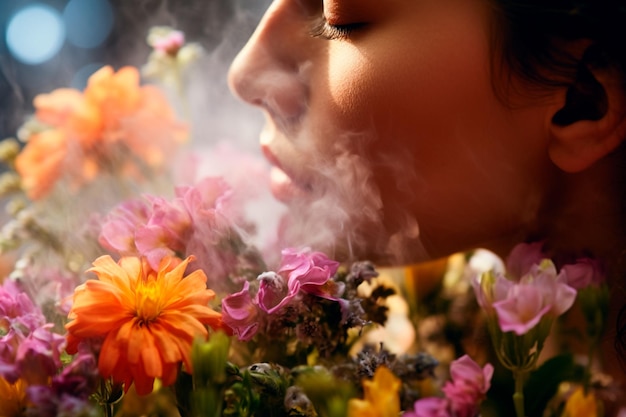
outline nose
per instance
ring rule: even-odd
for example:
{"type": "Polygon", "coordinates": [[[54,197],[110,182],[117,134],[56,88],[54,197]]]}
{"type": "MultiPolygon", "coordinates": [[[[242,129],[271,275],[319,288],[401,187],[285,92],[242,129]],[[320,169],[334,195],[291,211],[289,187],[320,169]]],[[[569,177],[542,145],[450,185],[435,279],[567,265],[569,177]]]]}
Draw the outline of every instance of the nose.
{"type": "Polygon", "coordinates": [[[312,38],[308,34],[307,23],[292,0],[275,0],[268,9],[251,38],[232,63],[228,77],[229,85],[233,93],[244,101],[265,109],[276,122],[282,122],[290,124],[301,117],[307,106],[308,91],[307,66],[312,38]]]}

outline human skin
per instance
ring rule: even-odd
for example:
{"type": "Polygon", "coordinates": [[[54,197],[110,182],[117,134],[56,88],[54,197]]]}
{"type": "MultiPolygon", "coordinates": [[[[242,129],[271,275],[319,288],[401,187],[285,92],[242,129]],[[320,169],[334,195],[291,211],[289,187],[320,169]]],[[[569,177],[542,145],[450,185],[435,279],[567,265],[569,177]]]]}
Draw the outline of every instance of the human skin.
{"type": "MultiPolygon", "coordinates": [[[[408,262],[441,256],[472,247],[508,248],[532,228],[541,203],[553,184],[550,179],[555,169],[547,153],[550,119],[558,104],[556,91],[539,95],[510,95],[505,102],[493,86],[504,85],[492,71],[490,31],[493,16],[487,2],[459,0],[371,0],[289,1],[277,0],[272,4],[251,39],[232,65],[229,81],[234,92],[244,100],[263,109],[268,119],[260,139],[266,155],[287,174],[276,194],[305,218],[307,214],[299,202],[328,191],[327,183],[349,176],[360,187],[378,191],[381,205],[374,203],[365,209],[376,216],[361,216],[350,195],[337,195],[332,198],[348,212],[358,212],[343,226],[359,235],[351,242],[352,256],[388,263],[408,262]],[[324,15],[330,24],[364,23],[339,40],[311,36],[311,29],[324,15]],[[349,175],[332,164],[342,165],[344,155],[359,155],[358,166],[349,175]]],[[[338,233],[335,247],[340,253],[345,237],[338,233]]],[[[367,200],[368,193],[355,195],[367,200]]]]}
{"type": "MultiPolygon", "coordinates": [[[[574,120],[564,126],[553,123],[553,116],[567,105],[568,86],[546,88],[525,82],[499,63],[492,5],[484,0],[275,0],[232,66],[229,79],[232,90],[244,100],[263,109],[267,120],[260,143],[271,163],[285,171],[276,177],[273,186],[276,196],[291,207],[291,243],[311,245],[332,255],[373,260],[380,265],[416,262],[482,246],[504,257],[515,244],[527,240],[543,240],[550,255],[575,257],[592,255],[606,262],[609,285],[619,291],[623,286],[623,254],[626,247],[626,216],[623,203],[625,146],[620,147],[626,132],[626,100],[619,74],[609,69],[590,68],[607,95],[608,109],[599,120],[574,120]],[[335,39],[310,36],[324,16],[330,25],[341,25],[335,39]]],[[[611,336],[601,341],[606,368],[618,381],[623,379],[611,336]]],[[[608,329],[613,329],[623,300],[623,291],[612,296],[608,329]]],[[[568,45],[568,52],[580,57],[588,43],[579,42],[568,45]]]]}
{"type": "MultiPolygon", "coordinates": [[[[260,139],[264,151],[272,163],[286,173],[274,185],[277,197],[292,207],[292,225],[306,224],[290,237],[294,242],[334,248],[341,255],[393,264],[419,261],[481,246],[504,255],[514,244],[535,235],[538,229],[546,226],[545,215],[560,219],[558,210],[589,186],[587,176],[577,174],[593,163],[554,144],[584,131],[584,127],[555,126],[551,118],[564,105],[566,88],[532,88],[498,66],[492,41],[493,12],[487,1],[445,0],[325,0],[274,0],[249,42],[234,61],[229,78],[233,91],[245,101],[261,107],[268,119],[260,139]],[[340,26],[338,38],[310,35],[324,17],[329,24],[340,26]],[[316,240],[315,236],[326,222],[332,225],[333,231],[316,240]],[[336,212],[348,213],[343,217],[332,219],[336,212]],[[572,197],[570,181],[577,183],[572,197]],[[576,173],[570,179],[564,171],[576,173]]],[[[578,227],[584,215],[567,220],[578,227]]],[[[585,207],[582,211],[597,211],[597,207],[585,207]]]]}

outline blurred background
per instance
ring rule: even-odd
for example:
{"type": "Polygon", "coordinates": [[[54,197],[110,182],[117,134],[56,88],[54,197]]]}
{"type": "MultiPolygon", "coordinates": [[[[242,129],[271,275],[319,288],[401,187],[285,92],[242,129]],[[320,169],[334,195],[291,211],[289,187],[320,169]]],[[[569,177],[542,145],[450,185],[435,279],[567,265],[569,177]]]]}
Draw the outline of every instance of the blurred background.
{"type": "Polygon", "coordinates": [[[166,25],[185,32],[187,41],[200,43],[206,53],[193,67],[189,76],[188,89],[194,128],[202,130],[201,141],[211,142],[224,139],[232,139],[251,149],[257,146],[258,131],[261,121],[259,112],[232,98],[226,85],[226,75],[229,64],[250,35],[271,0],[0,0],[0,138],[12,136],[32,111],[32,100],[35,95],[63,87],[83,88],[88,77],[103,65],[111,65],[116,68],[126,65],[141,67],[146,61],[151,49],[145,41],[149,28],[156,25],[166,25]]]}

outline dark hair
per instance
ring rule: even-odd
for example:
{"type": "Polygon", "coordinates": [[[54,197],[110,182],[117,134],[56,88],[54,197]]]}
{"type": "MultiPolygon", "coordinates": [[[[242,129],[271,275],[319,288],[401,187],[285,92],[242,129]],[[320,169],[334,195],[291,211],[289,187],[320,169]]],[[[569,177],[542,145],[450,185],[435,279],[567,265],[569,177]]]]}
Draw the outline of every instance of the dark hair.
{"type": "MultiPolygon", "coordinates": [[[[492,0],[497,16],[494,34],[494,50],[499,52],[494,63],[510,77],[515,76],[537,87],[567,87],[576,82],[586,83],[587,94],[605,94],[588,68],[610,68],[616,70],[626,88],[626,0],[492,0]],[[572,48],[578,41],[587,48],[584,52],[576,54],[572,48]],[[594,90],[593,81],[598,88],[594,90]]],[[[617,332],[615,340],[615,347],[623,363],[626,364],[626,304],[621,308],[617,321],[617,332]]],[[[577,114],[561,114],[558,121],[566,125],[587,110],[583,117],[594,119],[603,115],[589,113],[597,110],[579,109],[577,114]]],[[[625,169],[623,200],[626,213],[626,173],[625,169]]],[[[626,272],[625,265],[621,265],[621,275],[626,272]]]]}
{"type": "Polygon", "coordinates": [[[576,41],[587,41],[590,45],[583,58],[585,64],[603,67],[613,66],[623,73],[626,69],[626,0],[492,0],[499,16],[495,40],[502,54],[502,62],[512,73],[540,86],[559,86],[568,85],[578,73],[581,59],[570,52],[566,47],[576,41]]]}

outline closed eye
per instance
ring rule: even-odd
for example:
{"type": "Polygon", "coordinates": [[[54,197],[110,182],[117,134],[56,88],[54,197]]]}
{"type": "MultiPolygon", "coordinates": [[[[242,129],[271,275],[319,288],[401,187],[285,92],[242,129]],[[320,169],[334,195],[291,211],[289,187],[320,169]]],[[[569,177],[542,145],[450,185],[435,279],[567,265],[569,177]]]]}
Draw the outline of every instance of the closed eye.
{"type": "Polygon", "coordinates": [[[314,23],[310,31],[310,35],[313,37],[329,40],[344,40],[350,37],[353,31],[360,28],[365,24],[361,23],[353,23],[342,25],[331,25],[323,16],[314,23]]]}

